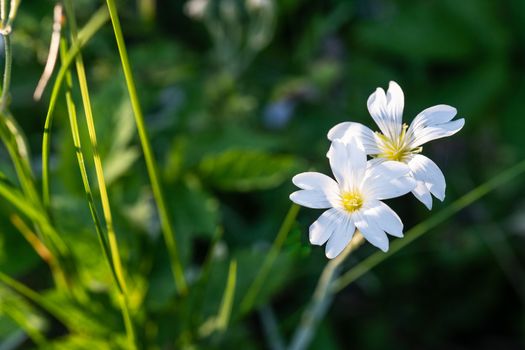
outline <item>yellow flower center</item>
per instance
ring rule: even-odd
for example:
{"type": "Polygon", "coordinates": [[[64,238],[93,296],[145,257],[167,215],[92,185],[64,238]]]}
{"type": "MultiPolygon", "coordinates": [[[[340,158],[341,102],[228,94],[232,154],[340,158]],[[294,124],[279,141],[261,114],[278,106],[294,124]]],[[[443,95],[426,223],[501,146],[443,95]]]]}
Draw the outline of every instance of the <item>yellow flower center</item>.
{"type": "Polygon", "coordinates": [[[410,155],[413,154],[419,153],[422,151],[422,147],[411,148],[410,143],[406,135],[408,125],[403,124],[401,134],[393,139],[386,136],[376,131],[376,133],[380,140],[378,144],[381,152],[375,156],[379,158],[384,158],[389,160],[403,162],[407,162],[410,155]]]}
{"type": "Polygon", "coordinates": [[[345,210],[351,213],[358,210],[362,207],[363,203],[363,200],[361,195],[357,192],[346,192],[341,195],[342,204],[345,210]]]}

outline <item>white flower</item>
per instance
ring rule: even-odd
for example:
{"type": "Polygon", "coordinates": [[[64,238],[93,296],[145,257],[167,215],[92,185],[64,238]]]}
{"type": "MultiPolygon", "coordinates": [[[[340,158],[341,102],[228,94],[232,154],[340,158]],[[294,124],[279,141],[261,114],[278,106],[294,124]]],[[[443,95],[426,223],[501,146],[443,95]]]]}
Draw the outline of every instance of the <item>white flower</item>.
{"type": "Polygon", "coordinates": [[[339,255],[350,242],[357,228],[370,243],[384,251],[388,251],[389,243],[386,233],[402,238],[403,225],[397,214],[380,200],[397,197],[405,194],[414,189],[415,182],[409,175],[409,168],[400,163],[389,161],[383,162],[367,161],[365,150],[353,137],[346,144],[338,140],[333,142],[329,154],[330,165],[336,181],[330,177],[316,172],[307,172],[296,175],[293,179],[293,183],[302,189],[291,194],[290,198],[293,202],[309,208],[328,209],[310,226],[309,235],[311,244],[322,245],[327,242],[325,252],[327,257],[331,259],[339,255]]]}
{"type": "Polygon", "coordinates": [[[328,136],[330,140],[340,139],[344,141],[356,136],[363,144],[368,155],[373,155],[376,159],[395,161],[407,164],[417,184],[412,192],[428,209],[432,208],[432,194],[443,202],[445,195],[445,179],[439,167],[430,159],[420,154],[423,150],[422,145],[433,140],[453,135],[464,126],[464,119],[452,120],[457,112],[455,108],[447,105],[437,105],[426,109],[417,115],[409,126],[402,123],[402,117],[404,105],[404,93],[398,84],[391,81],[386,95],[382,88],[378,88],[369,98],[367,103],[369,112],[381,131],[375,133],[365,126],[358,123],[346,122],[338,124],[329,131],[328,136]]]}
{"type": "Polygon", "coordinates": [[[185,11],[188,16],[194,19],[199,20],[203,18],[206,12],[207,8],[209,4],[209,0],[189,0],[185,5],[185,11]]]}
{"type": "Polygon", "coordinates": [[[270,8],[273,5],[271,0],[246,0],[247,8],[252,11],[256,11],[262,9],[270,8]]]}

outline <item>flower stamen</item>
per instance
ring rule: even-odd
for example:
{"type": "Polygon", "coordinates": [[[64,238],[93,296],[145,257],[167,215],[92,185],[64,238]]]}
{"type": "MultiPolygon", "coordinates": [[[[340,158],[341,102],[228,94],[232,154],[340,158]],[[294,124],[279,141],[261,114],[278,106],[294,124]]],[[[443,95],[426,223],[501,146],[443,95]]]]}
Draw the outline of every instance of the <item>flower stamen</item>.
{"type": "Polygon", "coordinates": [[[351,213],[356,211],[360,209],[362,207],[363,203],[363,199],[360,193],[356,192],[345,192],[341,194],[341,199],[343,208],[347,211],[351,213]]]}
{"type": "Polygon", "coordinates": [[[381,158],[385,158],[389,160],[395,161],[404,162],[408,161],[410,155],[419,153],[422,151],[422,147],[417,147],[413,148],[409,145],[411,143],[407,134],[408,125],[403,123],[402,129],[400,134],[393,138],[384,135],[378,132],[376,134],[379,139],[378,145],[382,152],[374,156],[381,158]]]}

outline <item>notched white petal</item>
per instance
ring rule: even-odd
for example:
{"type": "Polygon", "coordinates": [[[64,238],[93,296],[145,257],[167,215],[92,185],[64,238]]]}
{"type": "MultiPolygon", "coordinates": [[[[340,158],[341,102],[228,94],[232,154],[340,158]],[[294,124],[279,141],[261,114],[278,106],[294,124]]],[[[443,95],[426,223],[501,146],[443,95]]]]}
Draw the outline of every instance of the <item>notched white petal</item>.
{"type": "Polygon", "coordinates": [[[334,141],[328,154],[330,165],[339,185],[345,188],[350,188],[356,185],[362,179],[366,169],[367,163],[366,158],[366,154],[362,145],[354,138],[352,138],[346,144],[339,140],[334,141]]]}
{"type": "Polygon", "coordinates": [[[439,167],[430,159],[422,155],[414,155],[408,164],[412,171],[414,178],[418,181],[422,181],[431,193],[437,198],[442,201],[444,200],[445,196],[446,185],[445,178],[439,167]]]}
{"type": "Polygon", "coordinates": [[[415,186],[415,181],[410,175],[410,168],[405,164],[400,162],[387,161],[371,166],[367,171],[363,185],[363,190],[366,194],[367,198],[380,200],[398,197],[412,191],[415,186]]]}
{"type": "Polygon", "coordinates": [[[377,202],[372,203],[363,211],[363,215],[373,220],[378,227],[389,234],[398,237],[403,237],[403,224],[401,220],[397,214],[387,205],[380,201],[375,201],[377,202]]]}
{"type": "Polygon", "coordinates": [[[337,226],[335,230],[328,240],[325,249],[325,254],[327,258],[332,259],[338,256],[346,247],[350,242],[352,238],[355,231],[355,227],[352,220],[349,215],[345,215],[345,218],[343,223],[337,226]]]}
{"type": "Polygon", "coordinates": [[[341,225],[344,221],[343,213],[333,208],[326,211],[310,226],[309,231],[309,239],[311,244],[318,245],[322,245],[327,242],[327,241],[339,225],[341,225]]]}
{"type": "Polygon", "coordinates": [[[412,192],[416,198],[420,201],[430,210],[432,209],[432,197],[427,187],[423,181],[418,181],[416,186],[412,192]]]}
{"type": "Polygon", "coordinates": [[[377,136],[372,130],[365,126],[359,123],[353,122],[343,122],[333,127],[328,133],[328,140],[333,141],[339,139],[346,143],[351,139],[355,138],[363,145],[365,150],[367,154],[376,154],[380,152],[380,151],[377,145],[377,136]]]}
{"type": "Polygon", "coordinates": [[[424,110],[417,115],[412,122],[409,128],[409,133],[414,130],[437,125],[443,124],[452,120],[456,116],[457,112],[456,108],[448,105],[435,105],[437,106],[430,107],[424,110]]]}
{"type": "Polygon", "coordinates": [[[368,110],[373,119],[380,129],[383,134],[389,135],[388,120],[389,122],[388,114],[387,109],[388,111],[387,97],[386,99],[385,91],[381,88],[377,88],[375,92],[371,94],[367,101],[368,110]]]}
{"type": "Polygon", "coordinates": [[[300,188],[306,190],[317,190],[322,191],[328,194],[332,194],[338,190],[338,186],[335,180],[324,174],[316,172],[306,172],[293,176],[292,180],[293,183],[300,188]]]}
{"type": "Polygon", "coordinates": [[[453,135],[462,129],[464,125],[465,121],[464,119],[459,119],[453,121],[438,125],[415,129],[412,132],[412,139],[411,143],[410,143],[412,147],[418,147],[428,142],[453,135]]]}
{"type": "Polygon", "coordinates": [[[290,199],[295,203],[305,207],[316,209],[324,209],[331,208],[332,206],[331,202],[323,192],[314,190],[301,190],[294,192],[290,195],[290,199]]]}
{"type": "Polygon", "coordinates": [[[387,252],[389,247],[389,241],[387,236],[385,232],[374,223],[373,219],[370,218],[364,215],[360,214],[356,220],[355,225],[359,230],[368,242],[382,250],[382,251],[387,252]]]}
{"type": "Polygon", "coordinates": [[[401,130],[400,128],[402,124],[402,118],[404,106],[404,94],[400,86],[396,82],[390,81],[388,90],[387,95],[387,101],[388,107],[387,105],[388,115],[395,121],[396,127],[396,131],[398,134],[401,130]]]}

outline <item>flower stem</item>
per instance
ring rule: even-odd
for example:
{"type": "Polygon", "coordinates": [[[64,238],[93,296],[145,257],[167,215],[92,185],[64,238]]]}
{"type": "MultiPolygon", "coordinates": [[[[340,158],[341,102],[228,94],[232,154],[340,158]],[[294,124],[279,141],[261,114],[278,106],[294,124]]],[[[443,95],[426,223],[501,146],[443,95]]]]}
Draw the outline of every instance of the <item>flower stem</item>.
{"type": "Polygon", "coordinates": [[[107,4],[119,52],[130,99],[144,155],[149,176],[160,219],[163,234],[170,258],[171,267],[177,289],[180,294],[187,294],[187,284],[184,276],[184,272],[177,248],[175,237],[170,218],[164,198],[162,187],[156,161],[153,152],[146,127],[135,84],[123,36],[117,9],[114,0],[107,0],[107,4]]]}
{"type": "Polygon", "coordinates": [[[272,350],[285,350],[284,342],[279,332],[277,321],[274,313],[270,305],[265,305],[258,310],[260,320],[268,343],[268,347],[272,350]]]}
{"type": "Polygon", "coordinates": [[[0,111],[4,112],[6,110],[11,78],[12,60],[12,53],[10,36],[9,32],[3,36],[5,56],[5,67],[3,79],[2,92],[0,99],[0,111]]]}
{"type": "Polygon", "coordinates": [[[356,231],[351,241],[341,254],[332,260],[328,262],[321,275],[309,306],[304,312],[300,323],[294,334],[289,350],[301,350],[306,349],[314,336],[319,322],[324,316],[332,300],[334,295],[332,287],[334,282],[338,275],[342,264],[350,253],[354,251],[364,243],[364,238],[360,232],[356,231]]]}

